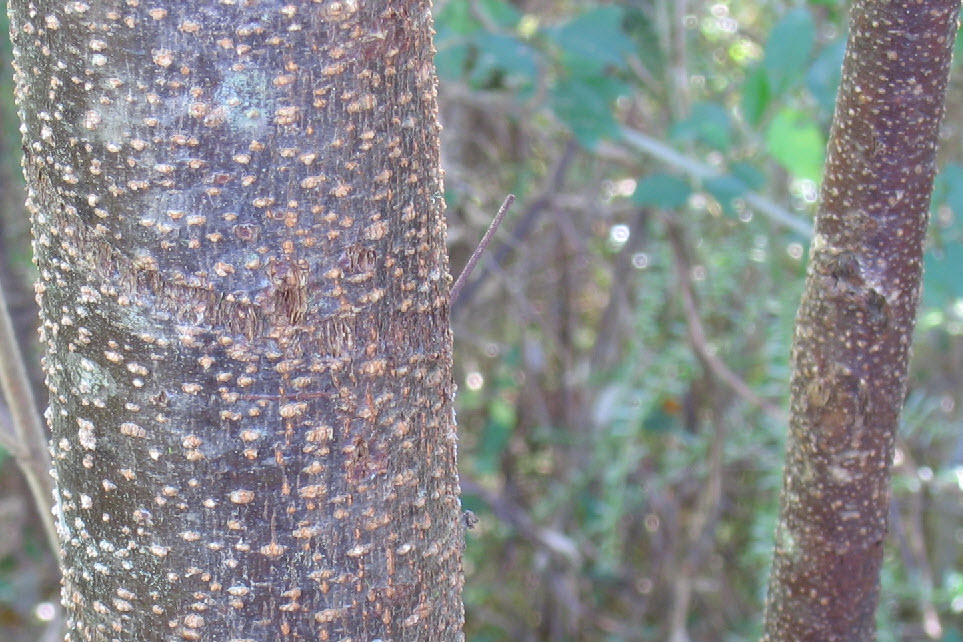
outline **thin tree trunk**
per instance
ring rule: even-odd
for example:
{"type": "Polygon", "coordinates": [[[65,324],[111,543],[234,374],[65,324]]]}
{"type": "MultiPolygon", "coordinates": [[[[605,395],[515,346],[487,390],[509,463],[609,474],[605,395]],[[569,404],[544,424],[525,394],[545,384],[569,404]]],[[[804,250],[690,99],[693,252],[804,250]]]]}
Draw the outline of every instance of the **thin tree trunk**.
{"type": "Polygon", "coordinates": [[[225,0],[46,2],[11,0],[10,9],[42,314],[64,568],[64,591],[70,641],[462,640],[461,565],[463,538],[455,463],[448,288],[429,0],[225,0]]]}
{"type": "Polygon", "coordinates": [[[960,0],[918,0],[914,2],[857,1],[853,4],[849,39],[832,132],[807,281],[797,321],[792,358],[791,414],[785,474],[765,623],[765,641],[858,641],[874,639],[880,568],[886,530],[893,445],[905,389],[908,356],[919,294],[923,249],[934,170],[935,154],[960,0]]]}

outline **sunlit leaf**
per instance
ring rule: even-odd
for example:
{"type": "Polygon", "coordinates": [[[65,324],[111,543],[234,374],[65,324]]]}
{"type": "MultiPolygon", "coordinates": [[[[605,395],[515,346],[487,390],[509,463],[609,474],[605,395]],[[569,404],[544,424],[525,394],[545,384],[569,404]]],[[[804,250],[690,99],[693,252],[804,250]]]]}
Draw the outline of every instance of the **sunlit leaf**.
{"type": "Polygon", "coordinates": [[[743,85],[741,108],[743,116],[748,124],[755,126],[760,123],[770,102],[770,93],[768,76],[762,67],[756,67],[747,77],[743,85]]]}
{"type": "Polygon", "coordinates": [[[516,423],[516,413],[515,406],[497,396],[489,405],[488,412],[489,419],[485,427],[481,440],[480,448],[476,456],[476,466],[481,473],[490,473],[496,471],[502,455],[507,447],[516,423]]]}
{"type": "Polygon", "coordinates": [[[775,115],[766,132],[766,144],[769,152],[789,173],[798,178],[819,181],[824,160],[826,144],[820,129],[810,116],[797,110],[785,109],[775,115]]]}

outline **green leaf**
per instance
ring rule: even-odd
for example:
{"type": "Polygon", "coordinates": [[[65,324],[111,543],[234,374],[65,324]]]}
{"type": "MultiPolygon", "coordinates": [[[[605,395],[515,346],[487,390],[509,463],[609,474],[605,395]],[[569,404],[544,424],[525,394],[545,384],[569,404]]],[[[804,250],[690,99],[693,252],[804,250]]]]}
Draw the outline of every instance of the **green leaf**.
{"type": "Polygon", "coordinates": [[[924,260],[923,304],[927,307],[942,309],[950,305],[958,299],[963,299],[963,280],[959,279],[963,271],[963,246],[957,243],[950,243],[940,249],[927,251],[924,260]]]}
{"type": "Polygon", "coordinates": [[[963,246],[960,242],[963,235],[963,166],[956,163],[949,163],[941,169],[935,180],[931,204],[933,210],[942,206],[949,207],[953,212],[952,224],[945,226],[935,220],[931,227],[932,237],[936,246],[927,251],[925,259],[923,302],[927,307],[942,309],[959,299],[963,299],[963,280],[959,279],[963,271],[963,246]]]}
{"type": "MultiPolygon", "coordinates": [[[[502,28],[511,28],[517,25],[523,14],[515,7],[503,0],[481,0],[480,5],[484,13],[491,19],[493,23],[502,28]]],[[[470,3],[463,3],[469,6],[470,3]]]]}
{"type": "Polygon", "coordinates": [[[461,497],[462,508],[473,512],[479,515],[483,515],[491,512],[489,505],[478,495],[465,492],[461,497]]]}
{"type": "Polygon", "coordinates": [[[538,53],[527,44],[514,36],[486,33],[475,38],[477,54],[470,78],[471,83],[477,87],[489,87],[496,84],[501,88],[532,88],[538,72],[538,53]],[[495,77],[501,74],[505,76],[496,82],[495,77]]]}
{"type": "Polygon", "coordinates": [[[625,58],[634,51],[634,44],[622,29],[623,9],[613,5],[606,5],[588,11],[557,27],[546,29],[545,33],[561,51],[564,65],[571,70],[578,70],[583,73],[597,73],[607,67],[624,68],[626,64],[625,58]]]}
{"type": "Polygon", "coordinates": [[[741,107],[743,116],[750,125],[757,126],[761,121],[771,100],[768,76],[762,67],[756,67],[747,76],[743,86],[741,107]]]}
{"type": "Polygon", "coordinates": [[[797,110],[783,109],[773,119],[766,131],[766,144],[769,152],[788,172],[796,177],[816,181],[820,179],[824,160],[826,144],[820,129],[809,115],[797,110]]]}
{"type": "Polygon", "coordinates": [[[773,95],[778,96],[787,90],[804,72],[815,41],[815,27],[811,13],[805,7],[789,11],[773,28],[765,48],[763,67],[767,74],[773,95]]]}
{"type": "Polygon", "coordinates": [[[642,429],[648,432],[666,432],[672,430],[676,430],[681,427],[677,413],[673,413],[667,412],[665,403],[660,403],[651,409],[647,415],[642,420],[642,429]]]}
{"type": "Polygon", "coordinates": [[[638,183],[632,197],[633,202],[642,206],[651,206],[667,210],[676,209],[686,204],[691,193],[691,189],[688,183],[672,175],[661,173],[655,173],[647,176],[638,183]]]}
{"type": "Polygon", "coordinates": [[[764,187],[767,181],[765,174],[752,164],[744,162],[735,162],[730,165],[730,171],[732,175],[742,181],[748,189],[758,190],[764,187]]]}
{"type": "Polygon", "coordinates": [[[469,35],[481,29],[481,25],[471,11],[471,5],[467,2],[448,2],[435,18],[435,27],[436,31],[435,42],[440,47],[444,41],[452,37],[469,35]]]}
{"type": "Polygon", "coordinates": [[[934,182],[934,187],[931,204],[933,208],[943,205],[948,206],[953,212],[957,221],[963,222],[963,166],[956,163],[949,163],[941,169],[934,182]]]}
{"type": "Polygon", "coordinates": [[[848,6],[850,3],[845,0],[809,0],[807,4],[824,7],[826,8],[820,11],[820,18],[823,23],[836,25],[845,24],[848,11],[848,6]]]}
{"type": "Polygon", "coordinates": [[[516,415],[514,406],[497,396],[489,407],[489,419],[483,432],[479,449],[476,456],[476,465],[481,473],[491,473],[497,471],[502,455],[507,447],[516,423],[516,415]]]}
{"type": "Polygon", "coordinates": [[[720,150],[726,150],[730,147],[732,127],[729,115],[723,106],[713,102],[704,101],[692,105],[689,117],[672,125],[669,132],[672,139],[678,142],[682,142],[698,140],[720,150]]]}
{"type": "Polygon", "coordinates": [[[845,38],[843,37],[826,46],[819,54],[809,69],[806,75],[806,85],[824,114],[831,115],[834,109],[837,90],[841,79],[841,69],[845,52],[845,38]]]}
{"type": "Polygon", "coordinates": [[[470,48],[467,42],[456,43],[441,48],[440,46],[435,56],[435,64],[438,75],[443,80],[449,80],[454,81],[463,79],[469,67],[470,48]]]}
{"type": "Polygon", "coordinates": [[[638,57],[648,69],[663,69],[666,65],[664,53],[661,47],[658,32],[658,28],[644,9],[635,7],[625,7],[625,14],[622,24],[623,30],[633,43],[632,54],[638,57]]]}
{"type": "Polygon", "coordinates": [[[703,185],[708,192],[719,202],[726,214],[731,216],[736,213],[732,205],[732,201],[737,198],[742,196],[748,189],[746,183],[738,177],[731,174],[717,176],[708,178],[703,181],[703,185]]]}
{"type": "Polygon", "coordinates": [[[615,98],[626,91],[625,85],[616,79],[605,75],[591,77],[570,77],[557,82],[550,92],[550,101],[552,110],[571,130],[581,144],[592,150],[602,137],[615,137],[618,133],[618,127],[610,106],[615,98]]]}

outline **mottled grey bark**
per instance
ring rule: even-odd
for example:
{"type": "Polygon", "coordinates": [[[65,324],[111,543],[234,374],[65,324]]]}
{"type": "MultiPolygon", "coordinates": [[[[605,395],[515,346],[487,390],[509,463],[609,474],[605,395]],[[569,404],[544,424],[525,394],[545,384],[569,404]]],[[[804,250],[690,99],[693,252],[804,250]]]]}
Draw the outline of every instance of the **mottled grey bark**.
{"type": "Polygon", "coordinates": [[[461,640],[461,553],[463,542],[455,464],[448,293],[429,0],[182,0],[162,2],[115,0],[47,2],[12,0],[10,6],[40,295],[64,564],[64,594],[72,641],[461,640]]]}
{"type": "Polygon", "coordinates": [[[905,389],[907,362],[919,294],[923,249],[934,170],[935,154],[960,0],[918,0],[914,2],[859,0],[853,3],[849,40],[829,145],[827,163],[806,285],[797,321],[792,357],[791,418],[775,555],[767,605],[765,641],[853,642],[874,639],[880,567],[886,530],[893,445],[905,389]]]}

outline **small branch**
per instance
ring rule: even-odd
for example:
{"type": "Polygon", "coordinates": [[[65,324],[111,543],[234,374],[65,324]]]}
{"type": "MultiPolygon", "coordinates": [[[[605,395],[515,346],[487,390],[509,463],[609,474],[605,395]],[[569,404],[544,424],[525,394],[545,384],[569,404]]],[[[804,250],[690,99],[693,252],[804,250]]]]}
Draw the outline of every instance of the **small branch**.
{"type": "Polygon", "coordinates": [[[689,78],[686,43],[686,35],[688,30],[685,26],[685,18],[687,11],[687,0],[676,0],[671,3],[674,14],[671,19],[672,28],[669,37],[671,41],[671,50],[670,54],[671,66],[670,72],[671,78],[669,85],[672,94],[671,99],[677,114],[688,114],[690,105],[689,78]]]}
{"type": "Polygon", "coordinates": [[[460,483],[463,494],[475,495],[489,507],[497,518],[517,529],[522,536],[536,544],[541,548],[566,561],[573,567],[580,566],[585,556],[577,543],[567,535],[560,531],[541,527],[534,522],[527,512],[504,495],[490,491],[471,479],[461,475],[460,483]]]}
{"type": "MultiPolygon", "coordinates": [[[[697,179],[706,179],[716,177],[720,174],[716,169],[687,157],[661,142],[631,128],[623,127],[621,131],[623,141],[637,151],[643,152],[697,179]]],[[[787,210],[761,195],[750,191],[745,193],[742,197],[750,207],[779,224],[792,230],[807,239],[811,238],[813,229],[811,224],[794,215],[787,210]]]]}
{"type": "Polygon", "coordinates": [[[628,307],[627,296],[627,283],[635,271],[632,266],[633,256],[643,249],[646,238],[646,223],[650,215],[650,210],[640,207],[632,223],[628,241],[613,261],[608,301],[598,323],[597,339],[593,348],[589,362],[591,372],[601,372],[606,370],[611,362],[619,356],[620,342],[632,324],[623,322],[621,318],[624,309],[628,307]]]}
{"type": "Polygon", "coordinates": [[[679,277],[680,293],[685,314],[690,342],[697,357],[704,367],[739,396],[748,402],[759,407],[771,416],[781,422],[785,422],[787,418],[784,412],[759,396],[717,356],[708,349],[708,344],[696,304],[689,277],[689,267],[681,228],[676,221],[666,218],[667,233],[679,277]]]}
{"type": "Polygon", "coordinates": [[[515,200],[515,196],[509,193],[506,197],[489,227],[469,259],[466,265],[452,287],[450,293],[450,302],[456,301],[469,276],[470,276],[501,223],[507,213],[510,209],[515,200]]]}
{"type": "Polygon", "coordinates": [[[452,304],[452,316],[457,315],[468,303],[483,284],[490,265],[503,263],[516,247],[529,233],[541,215],[552,206],[555,195],[561,191],[565,182],[568,169],[578,150],[578,145],[573,140],[569,140],[550,173],[548,179],[536,198],[530,200],[526,209],[514,224],[509,241],[500,243],[492,252],[492,260],[486,261],[481,267],[479,276],[465,285],[464,289],[460,294],[460,299],[452,304]]]}
{"type": "MultiPolygon", "coordinates": [[[[943,635],[943,628],[933,599],[934,585],[934,573],[930,561],[924,524],[923,490],[918,488],[915,492],[911,491],[907,500],[907,513],[905,521],[897,508],[897,499],[893,497],[890,514],[894,522],[891,530],[898,533],[904,558],[904,565],[909,573],[922,586],[918,593],[918,607],[922,616],[922,626],[929,639],[940,639],[943,635]]],[[[919,473],[910,446],[898,437],[897,444],[904,454],[902,465],[907,477],[919,479],[919,473]]]]}
{"type": "Polygon", "coordinates": [[[0,444],[11,453],[25,477],[35,502],[53,553],[57,556],[60,549],[56,530],[51,513],[53,485],[49,472],[51,464],[47,449],[45,428],[36,408],[36,404],[21,352],[18,345],[2,287],[0,287],[0,391],[9,406],[9,424],[0,421],[0,444]]]}
{"type": "Polygon", "coordinates": [[[691,639],[687,630],[694,586],[697,574],[702,567],[713,546],[722,509],[722,502],[725,460],[724,449],[727,435],[725,421],[719,420],[710,446],[707,479],[702,485],[695,510],[689,521],[689,533],[685,556],[679,564],[675,574],[676,578],[670,615],[671,629],[670,642],[687,642],[691,639]]]}

